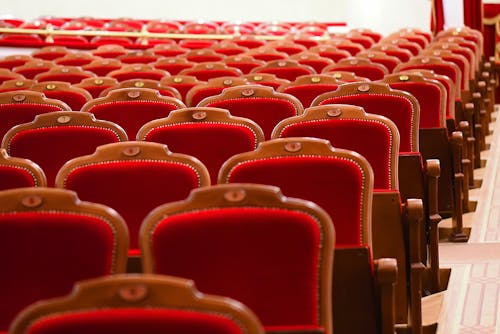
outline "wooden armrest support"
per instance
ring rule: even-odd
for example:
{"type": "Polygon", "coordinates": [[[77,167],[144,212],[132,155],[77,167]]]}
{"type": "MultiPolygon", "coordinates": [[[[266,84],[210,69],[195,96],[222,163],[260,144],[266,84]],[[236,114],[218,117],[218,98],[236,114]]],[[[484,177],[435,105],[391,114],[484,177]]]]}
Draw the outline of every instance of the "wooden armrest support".
{"type": "MultiPolygon", "coordinates": [[[[461,165],[462,161],[460,160],[457,162],[454,158],[454,200],[455,208],[454,213],[452,217],[453,227],[453,231],[449,240],[459,242],[464,242],[468,239],[466,235],[463,230],[463,209],[462,205],[463,189],[464,175],[461,169],[461,165]]],[[[463,142],[463,138],[462,133],[457,131],[453,133],[451,137],[451,141],[453,156],[460,157],[462,149],[463,142]]]]}
{"type": "Polygon", "coordinates": [[[378,285],[378,289],[380,297],[380,306],[381,334],[394,334],[395,330],[395,286],[397,279],[397,261],[393,258],[382,258],[374,261],[375,273],[376,280],[378,285]]]}

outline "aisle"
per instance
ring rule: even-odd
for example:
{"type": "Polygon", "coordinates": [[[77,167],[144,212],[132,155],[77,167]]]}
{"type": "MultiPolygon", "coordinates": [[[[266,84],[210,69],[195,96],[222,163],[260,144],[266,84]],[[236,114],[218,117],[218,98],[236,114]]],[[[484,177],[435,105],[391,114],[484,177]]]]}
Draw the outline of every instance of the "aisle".
{"type": "Polygon", "coordinates": [[[481,187],[471,192],[471,199],[477,200],[478,204],[475,212],[467,214],[465,224],[472,227],[470,239],[467,244],[440,243],[440,266],[452,268],[452,272],[439,319],[438,333],[449,334],[455,333],[466,334],[500,333],[500,196],[500,119],[498,110],[494,115],[496,121],[489,126],[494,132],[488,137],[488,141],[491,145],[489,150],[481,153],[482,160],[486,160],[486,166],[482,169],[475,172],[483,179],[481,187]]]}

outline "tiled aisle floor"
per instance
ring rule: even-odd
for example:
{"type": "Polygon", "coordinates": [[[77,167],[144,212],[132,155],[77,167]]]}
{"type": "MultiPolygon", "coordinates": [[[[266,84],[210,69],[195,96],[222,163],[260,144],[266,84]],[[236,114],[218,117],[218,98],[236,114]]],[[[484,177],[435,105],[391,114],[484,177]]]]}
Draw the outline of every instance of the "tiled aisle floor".
{"type": "Polygon", "coordinates": [[[482,186],[472,191],[471,197],[478,201],[478,205],[474,213],[469,213],[466,221],[472,228],[470,239],[467,244],[458,244],[446,243],[440,244],[440,266],[452,268],[452,272],[444,300],[439,321],[438,333],[449,334],[459,333],[466,334],[500,333],[500,161],[500,119],[498,111],[495,116],[496,120],[491,126],[493,133],[489,140],[491,145],[489,151],[482,152],[482,158],[487,160],[485,168],[477,172],[482,178],[482,186]]]}

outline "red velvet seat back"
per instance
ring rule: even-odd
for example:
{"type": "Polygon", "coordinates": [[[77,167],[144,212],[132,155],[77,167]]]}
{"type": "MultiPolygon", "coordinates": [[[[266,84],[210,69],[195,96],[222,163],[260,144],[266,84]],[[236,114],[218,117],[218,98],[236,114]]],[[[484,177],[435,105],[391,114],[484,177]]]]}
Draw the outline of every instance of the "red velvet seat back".
{"type": "Polygon", "coordinates": [[[373,169],[374,179],[374,189],[398,189],[397,168],[399,149],[399,136],[396,126],[386,119],[372,115],[366,115],[363,110],[357,107],[342,105],[330,106],[314,107],[306,110],[304,115],[288,119],[279,124],[273,133],[273,138],[284,137],[314,137],[329,140],[333,147],[355,151],[367,159],[373,169]],[[330,117],[328,113],[335,115],[330,117]]]}
{"type": "Polygon", "coordinates": [[[5,149],[0,149],[0,190],[28,187],[42,187],[46,186],[46,178],[42,169],[36,164],[29,160],[25,159],[10,157],[5,149]]]}
{"type": "Polygon", "coordinates": [[[244,78],[238,77],[221,77],[219,78],[214,78],[207,81],[209,82],[201,82],[189,90],[186,95],[186,103],[188,107],[193,107],[197,106],[201,101],[207,97],[216,95],[220,94],[223,90],[233,86],[244,85],[249,82],[244,78]]]}
{"type": "Polygon", "coordinates": [[[269,87],[253,85],[227,88],[222,94],[215,96],[209,97],[200,102],[198,106],[219,108],[226,109],[234,116],[249,118],[254,121],[261,127],[264,132],[265,138],[270,138],[272,130],[277,123],[285,118],[295,116],[302,113],[303,109],[299,101],[292,96],[287,94],[276,93],[269,87]]]}
{"type": "Polygon", "coordinates": [[[112,71],[106,75],[114,78],[121,82],[122,81],[133,79],[150,79],[159,81],[163,78],[169,75],[169,73],[165,71],[156,69],[149,65],[139,64],[135,64],[131,65],[124,65],[121,69],[112,71]]]}
{"type": "Polygon", "coordinates": [[[55,111],[70,110],[69,106],[60,101],[46,99],[42,97],[42,94],[37,92],[30,92],[30,93],[23,91],[15,91],[13,92],[8,92],[0,93],[0,138],[3,138],[6,133],[14,126],[20,124],[32,121],[36,115],[55,111]],[[36,96],[32,100],[31,96],[36,96]]]}
{"type": "Polygon", "coordinates": [[[441,119],[442,96],[441,91],[438,86],[429,83],[415,82],[395,82],[388,84],[394,89],[405,91],[413,95],[418,100],[420,107],[420,128],[435,128],[442,127],[443,123],[443,119],[441,119]]]}
{"type": "Polygon", "coordinates": [[[318,96],[326,92],[334,91],[338,88],[338,84],[316,84],[310,83],[312,84],[308,84],[293,86],[289,86],[281,91],[284,93],[293,95],[300,101],[305,108],[310,106],[313,100],[318,96]]]}
{"type": "Polygon", "coordinates": [[[76,84],[87,78],[95,77],[95,73],[84,71],[79,67],[73,67],[69,66],[65,67],[54,66],[52,69],[46,72],[37,74],[34,78],[37,82],[54,81],[60,81],[67,82],[71,84],[76,84]]]}
{"type": "Polygon", "coordinates": [[[355,73],[355,75],[367,78],[373,81],[382,79],[389,72],[385,67],[383,68],[380,66],[375,66],[378,64],[368,65],[356,65],[358,64],[350,65],[340,65],[334,64],[336,65],[331,65],[324,68],[322,73],[326,73],[338,71],[344,71],[351,72],[355,73]]]}
{"type": "Polygon", "coordinates": [[[76,113],[58,112],[37,117],[34,122],[21,125],[7,133],[3,145],[10,155],[29,159],[40,165],[46,174],[49,186],[53,186],[57,172],[69,160],[76,157],[93,153],[98,146],[126,140],[127,138],[123,130],[114,124],[107,122],[97,121],[89,114],[84,113],[80,115],[76,113]],[[59,122],[62,120],[68,123],[59,122]]]}
{"type": "Polygon", "coordinates": [[[363,243],[363,233],[365,219],[364,212],[365,201],[371,201],[366,196],[367,189],[373,186],[372,173],[364,167],[360,167],[360,163],[351,156],[352,152],[337,149],[347,156],[337,156],[331,152],[325,153],[329,145],[326,141],[309,138],[283,138],[262,143],[256,151],[235,156],[226,162],[219,175],[219,183],[257,183],[278,186],[286,196],[301,198],[312,201],[327,211],[329,215],[335,219],[335,227],[337,235],[337,245],[341,246],[352,245],[359,245],[363,243]],[[302,148],[292,153],[286,151],[288,142],[298,142],[302,148]],[[276,146],[282,147],[286,145],[279,151],[276,146]]]}
{"type": "Polygon", "coordinates": [[[385,93],[378,93],[369,84],[362,84],[355,83],[341,85],[336,92],[322,94],[313,101],[312,105],[341,104],[348,104],[360,106],[368,113],[381,115],[387,117],[395,123],[400,133],[400,152],[414,152],[418,151],[418,130],[419,114],[418,103],[410,94],[399,91],[395,94],[384,89],[385,93]],[[341,87],[349,87],[346,85],[352,85],[351,87],[357,87],[361,90],[351,93],[344,93],[340,91],[341,87]]]}
{"type": "Polygon", "coordinates": [[[77,192],[80,198],[84,200],[105,204],[117,210],[124,218],[129,228],[131,254],[137,254],[138,248],[138,232],[142,221],[151,210],[163,203],[184,199],[192,189],[209,184],[209,178],[205,168],[199,161],[193,161],[190,157],[177,155],[173,157],[163,144],[140,142],[125,142],[123,143],[111,144],[99,147],[94,156],[85,156],[72,160],[61,169],[56,180],[56,185],[77,192]],[[139,152],[137,156],[127,156],[125,151],[131,147],[139,147],[139,152]],[[107,154],[113,155],[111,159],[107,154]]]}
{"type": "Polygon", "coordinates": [[[46,82],[33,85],[30,89],[36,91],[42,92],[45,96],[52,99],[56,99],[64,102],[74,111],[79,111],[84,104],[93,98],[86,90],[76,87],[71,86],[68,82],[62,82],[52,81],[50,82],[46,82]]]}
{"type": "Polygon", "coordinates": [[[87,203],[78,203],[75,194],[58,189],[42,188],[23,188],[0,192],[0,201],[3,202],[0,217],[0,254],[2,265],[0,292],[2,299],[0,306],[0,330],[5,331],[18,312],[35,301],[61,296],[70,292],[74,283],[81,280],[124,271],[127,242],[126,237],[126,228],[122,220],[113,212],[104,212],[109,208],[85,209],[96,205],[87,203]]]}
{"type": "MultiPolygon", "coordinates": [[[[217,190],[206,188],[204,192],[196,192],[206,201],[210,195],[221,202],[215,203],[211,202],[200,206],[193,194],[187,201],[176,203],[179,208],[171,212],[168,205],[159,208],[144,224],[143,235],[143,250],[146,255],[144,266],[146,271],[183,277],[193,279],[201,290],[208,293],[228,296],[242,302],[255,312],[267,330],[277,330],[310,329],[322,332],[326,330],[324,315],[325,292],[321,290],[325,281],[325,257],[331,257],[333,231],[325,223],[324,218],[297,205],[294,209],[275,199],[257,204],[252,188],[274,189],[255,185],[242,185],[244,190],[227,193],[227,205],[218,199],[224,195],[217,190]],[[229,197],[233,194],[244,198],[245,202],[229,197]],[[169,212],[158,217],[159,212],[169,212]]],[[[262,197],[269,199],[268,195],[259,192],[262,197]]],[[[231,185],[235,190],[240,185],[231,185]]]]}
{"type": "Polygon", "coordinates": [[[263,68],[261,69],[257,68],[251,71],[254,73],[266,73],[273,74],[280,78],[292,81],[294,81],[298,76],[312,74],[314,73],[314,69],[313,69],[308,66],[302,64],[302,67],[283,67],[263,68]]]}
{"type": "Polygon", "coordinates": [[[137,139],[165,144],[174,152],[186,154],[196,157],[206,166],[209,172],[212,184],[216,184],[218,173],[223,163],[229,158],[235,154],[254,150],[260,142],[264,140],[264,134],[257,124],[247,119],[232,117],[226,110],[211,108],[189,108],[172,112],[168,118],[147,123],[138,134],[137,139]]]}
{"type": "Polygon", "coordinates": [[[202,81],[207,81],[210,79],[221,77],[238,77],[242,75],[241,71],[239,69],[230,67],[221,62],[208,62],[196,65],[190,68],[185,69],[178,73],[181,75],[186,75],[193,76],[202,81]]]}
{"type": "Polygon", "coordinates": [[[93,113],[99,119],[107,120],[115,123],[124,128],[129,138],[133,139],[142,125],[154,119],[167,117],[170,111],[177,109],[184,106],[180,100],[168,97],[160,97],[158,92],[150,89],[140,88],[124,88],[114,90],[104,97],[90,101],[82,107],[82,111],[93,113]]]}

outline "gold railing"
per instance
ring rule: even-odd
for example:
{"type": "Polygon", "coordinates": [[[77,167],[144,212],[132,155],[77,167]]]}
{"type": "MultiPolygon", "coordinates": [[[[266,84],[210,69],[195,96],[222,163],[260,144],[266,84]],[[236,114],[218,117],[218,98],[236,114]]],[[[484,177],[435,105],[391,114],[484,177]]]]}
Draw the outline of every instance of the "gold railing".
{"type": "MultiPolygon", "coordinates": [[[[94,37],[98,36],[117,37],[129,37],[141,39],[147,44],[147,40],[153,38],[178,39],[197,39],[220,40],[226,40],[241,36],[237,29],[236,29],[234,34],[194,34],[172,33],[153,33],[146,30],[138,32],[105,31],[99,30],[60,30],[54,29],[50,24],[44,29],[3,28],[0,28],[0,33],[17,34],[34,34],[47,36],[45,38],[45,42],[50,43],[54,42],[52,36],[89,36],[94,37]]],[[[283,40],[287,38],[287,36],[264,35],[251,35],[254,39],[271,41],[276,40],[283,40]]],[[[318,41],[331,39],[327,32],[325,35],[312,37],[311,38],[318,41]]]]}

